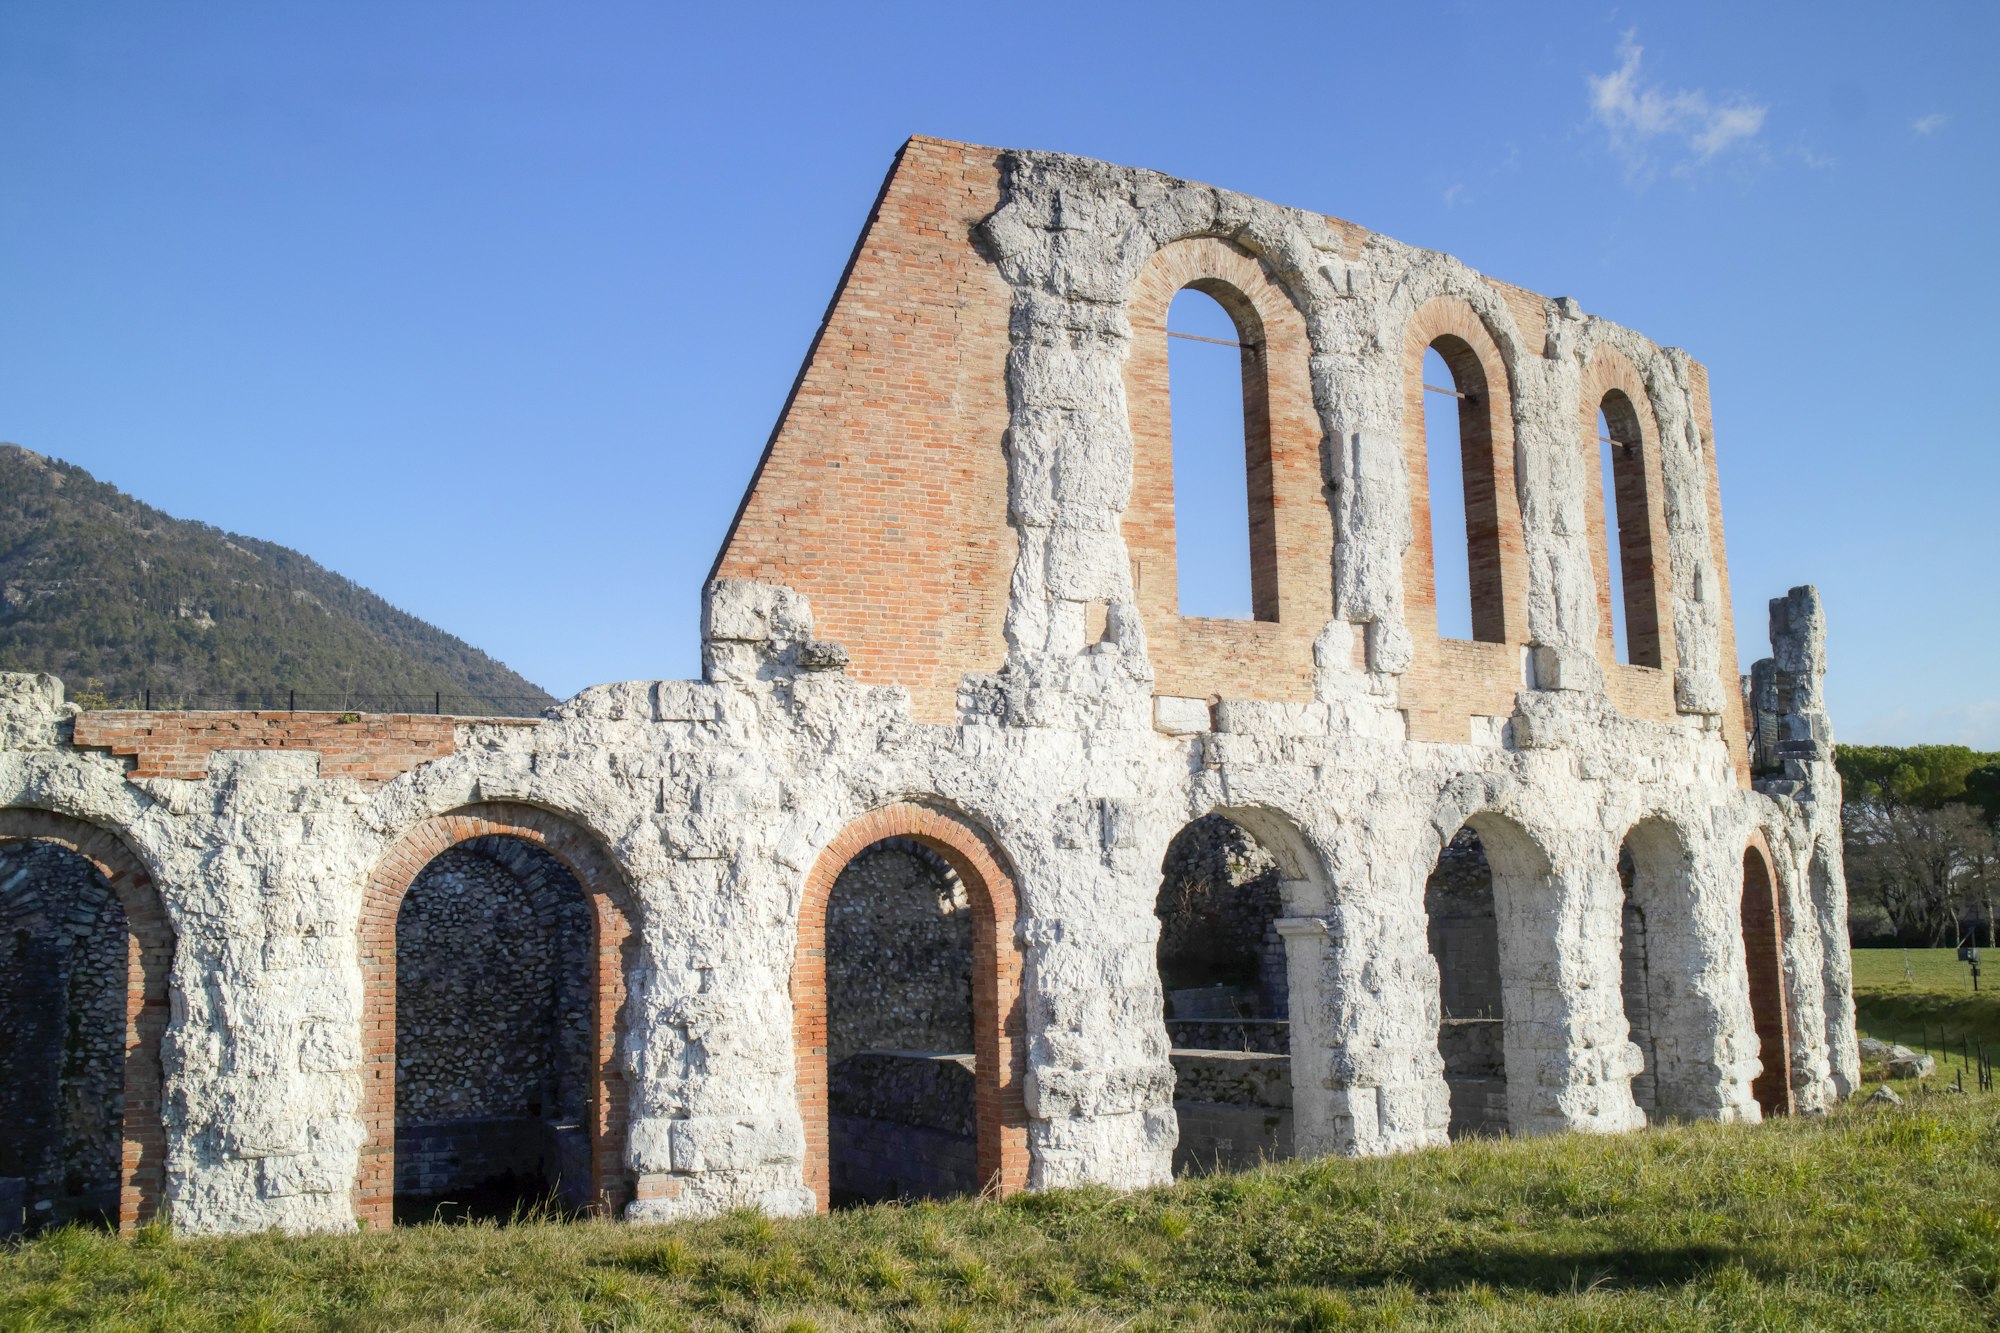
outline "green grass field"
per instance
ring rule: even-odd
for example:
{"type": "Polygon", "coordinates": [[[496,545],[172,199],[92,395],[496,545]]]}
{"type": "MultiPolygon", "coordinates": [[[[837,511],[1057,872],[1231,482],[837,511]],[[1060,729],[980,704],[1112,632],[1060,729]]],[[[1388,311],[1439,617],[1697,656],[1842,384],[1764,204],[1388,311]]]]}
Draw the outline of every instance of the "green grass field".
{"type": "Polygon", "coordinates": [[[1862,1034],[1942,1054],[1940,1073],[1949,1081],[1963,1061],[1964,1042],[1985,1042],[1990,1057],[2000,1061],[2000,953],[1988,954],[1992,964],[1982,963],[1982,988],[1976,995],[1970,988],[1969,970],[1952,949],[1857,949],[1853,951],[1857,1025],[1862,1034]]]}
{"type": "MultiPolygon", "coordinates": [[[[1974,1329],[2000,1324],[2000,1095],[1929,1093],[1906,1085],[1900,1109],[1849,1103],[1824,1119],[1654,1128],[1632,1136],[1483,1141],[1393,1159],[1304,1161],[1127,1195],[1091,1190],[857,1211],[783,1222],[753,1214],[664,1228],[538,1221],[509,1226],[417,1226],[371,1235],[176,1239],[159,1227],[126,1239],[67,1229],[0,1252],[0,1330],[521,1329],[1251,1329],[1344,1327],[1974,1329]]],[[[1856,951],[1857,1002],[1864,1031],[1894,1040],[1923,1019],[2000,1036],[2000,1007],[1972,997],[1949,951],[1911,951],[1912,985],[1899,950],[1856,951]]]]}
{"type": "MultiPolygon", "coordinates": [[[[1904,989],[1914,989],[1966,996],[1972,995],[1968,965],[1957,960],[1956,951],[1949,948],[1853,949],[1854,980],[1857,991],[1883,992],[1904,989]]],[[[1987,952],[1982,960],[1981,995],[1995,989],[2000,980],[2000,953],[1987,952]]]]}
{"type": "Polygon", "coordinates": [[[1635,1135],[1478,1142],[1394,1159],[1305,1161],[1124,1196],[1094,1189],[947,1204],[863,1209],[826,1218],[778,1221],[751,1214],[663,1229],[590,1223],[404,1228],[389,1234],[175,1240],[156,1230],[126,1241],[87,1231],[59,1231],[0,1256],[0,1328],[253,1329],[843,1329],[864,1328],[1249,1329],[1345,1327],[1975,1329],[2000,1323],[2000,1097],[1928,1094],[1895,1109],[1849,1105],[1826,1119],[1652,1129],[1635,1135]]]}

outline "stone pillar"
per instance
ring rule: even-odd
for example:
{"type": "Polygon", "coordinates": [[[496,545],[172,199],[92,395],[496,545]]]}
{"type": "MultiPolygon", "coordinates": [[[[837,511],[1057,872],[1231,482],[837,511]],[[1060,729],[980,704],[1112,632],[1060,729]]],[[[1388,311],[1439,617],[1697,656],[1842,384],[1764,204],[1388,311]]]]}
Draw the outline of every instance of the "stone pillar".
{"type": "Polygon", "coordinates": [[[1499,928],[1509,1119],[1514,1134],[1538,1134],[1562,1131],[1621,1132],[1645,1123],[1631,1097],[1630,1079],[1640,1066],[1640,1054],[1628,1039],[1619,983],[1621,968],[1616,946],[1622,902],[1616,871],[1616,848],[1569,852],[1553,863],[1544,860],[1520,833],[1501,835],[1483,823],[1480,830],[1492,869],[1499,928]]]}
{"type": "Polygon", "coordinates": [[[1381,1155],[1447,1144],[1451,1105],[1437,1045],[1439,1018],[1438,969],[1429,951],[1423,902],[1423,868],[1404,864],[1372,886],[1355,886],[1328,914],[1330,984],[1326,1006],[1331,1021],[1329,1117],[1338,1151],[1354,1155],[1381,1155]]]}
{"type": "Polygon", "coordinates": [[[1030,1043],[1025,1093],[1031,1150],[1030,1188],[1054,1188],[1097,1182],[1119,1188],[1138,1188],[1170,1182],[1177,1127],[1173,1102],[1175,1075],[1169,1058],[1156,956],[1159,921],[1149,912],[1123,920],[1037,918],[1020,921],[1017,932],[1025,953],[1024,988],[1030,1043]]]}
{"type": "MultiPolygon", "coordinates": [[[[1287,966],[1294,1157],[1306,1158],[1353,1150],[1351,1129],[1336,1114],[1330,1097],[1336,1036],[1326,1002],[1336,945],[1325,917],[1283,917],[1272,924],[1284,942],[1287,966]]],[[[1288,883],[1283,886],[1284,902],[1297,901],[1302,888],[1309,893],[1312,887],[1288,883]]]]}

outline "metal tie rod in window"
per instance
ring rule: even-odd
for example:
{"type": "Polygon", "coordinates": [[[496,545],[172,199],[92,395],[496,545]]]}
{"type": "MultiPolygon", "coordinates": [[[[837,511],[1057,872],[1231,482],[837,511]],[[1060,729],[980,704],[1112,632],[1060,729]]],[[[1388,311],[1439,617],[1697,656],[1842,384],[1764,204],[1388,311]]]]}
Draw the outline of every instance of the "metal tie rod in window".
{"type": "Polygon", "coordinates": [[[1233,347],[1242,347],[1247,345],[1240,342],[1226,340],[1170,330],[1166,330],[1166,336],[1219,345],[1233,347]]]}
{"type": "Polygon", "coordinates": [[[1607,436],[1599,436],[1597,442],[1610,445],[1615,448],[1631,448],[1635,442],[1618,440],[1607,436]]]}
{"type": "Polygon", "coordinates": [[[1422,387],[1425,391],[1442,394],[1470,401],[1472,395],[1450,388],[1423,383],[1422,387]]]}

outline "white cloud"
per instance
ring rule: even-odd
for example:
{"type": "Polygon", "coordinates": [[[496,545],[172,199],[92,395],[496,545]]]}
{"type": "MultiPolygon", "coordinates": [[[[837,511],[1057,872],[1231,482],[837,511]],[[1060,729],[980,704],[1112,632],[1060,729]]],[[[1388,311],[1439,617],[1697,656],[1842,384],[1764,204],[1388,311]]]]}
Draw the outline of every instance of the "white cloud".
{"type": "Polygon", "coordinates": [[[1443,191],[1442,200],[1447,209],[1454,207],[1463,196],[1465,188],[1462,183],[1455,183],[1443,191]]]}
{"type": "Polygon", "coordinates": [[[1919,135],[1930,136],[1943,127],[1951,120],[1949,113],[1933,112],[1920,117],[1912,122],[1912,129],[1919,135]]]}
{"type": "Polygon", "coordinates": [[[1636,32],[1627,32],[1620,43],[1621,66],[1610,74],[1588,76],[1593,116],[1605,130],[1611,147],[1625,162],[1631,178],[1642,181],[1653,174],[1660,154],[1676,157],[1675,172],[1685,173],[1727,151],[1751,143],[1762,130],[1769,108],[1739,95],[1719,102],[1700,89],[1669,89],[1644,80],[1641,70],[1642,48],[1635,42],[1636,32]]]}

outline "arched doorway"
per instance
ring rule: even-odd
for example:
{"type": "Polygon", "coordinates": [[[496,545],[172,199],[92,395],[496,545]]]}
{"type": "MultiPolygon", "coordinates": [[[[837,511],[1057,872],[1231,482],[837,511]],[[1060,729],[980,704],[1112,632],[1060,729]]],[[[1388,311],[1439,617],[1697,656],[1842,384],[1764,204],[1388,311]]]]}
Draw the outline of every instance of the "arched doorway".
{"type": "Polygon", "coordinates": [[[1666,817],[1652,816],[1635,823],[1622,841],[1616,867],[1620,886],[1620,994],[1631,1040],[1640,1050],[1644,1066],[1631,1080],[1632,1099],[1649,1121],[1713,1116],[1720,1058],[1714,1038],[1719,1018],[1698,990],[1685,984],[1689,942],[1705,938],[1695,910],[1694,865],[1687,837],[1666,817]]]}
{"type": "Polygon", "coordinates": [[[148,873],[120,839],[94,826],[43,810],[0,810],[0,1176],[20,1181],[20,1208],[30,1230],[77,1220],[130,1229],[156,1216],[165,1178],[160,1043],[167,1021],[172,935],[148,873]]]}
{"type": "Polygon", "coordinates": [[[364,1144],[356,1210],[365,1223],[507,1216],[529,1206],[617,1214],[631,1194],[622,1159],[628,1107],[616,1057],[618,1018],[625,999],[625,951],[632,929],[629,893],[610,858],[581,830],[537,808],[495,803],[430,820],[405,836],[371,879],[362,924],[364,999],[364,1144]]]}
{"type": "Polygon", "coordinates": [[[1221,814],[1208,814],[1186,825],[1168,846],[1155,908],[1161,927],[1157,949],[1165,1023],[1176,1080],[1175,1107],[1179,1131],[1173,1166],[1176,1176],[1289,1158],[1294,1152],[1289,975],[1286,944],[1278,925],[1285,915],[1284,877],[1277,857],[1242,826],[1221,814]]]}
{"type": "Polygon", "coordinates": [[[1492,869],[1481,835],[1469,824],[1459,829],[1443,848],[1425,886],[1428,944],[1439,974],[1438,1047],[1451,1105],[1449,1132],[1453,1138],[1506,1134],[1509,1117],[1500,935],[1492,869]]]}
{"type": "Polygon", "coordinates": [[[1750,1007],[1763,1069],[1752,1085],[1752,1094],[1765,1115],[1789,1113],[1792,1103],[1791,1075],[1782,950],[1784,920],[1770,859],[1760,836],[1744,851],[1741,905],[1741,927],[1745,950],[1750,1007]]]}
{"type": "Polygon", "coordinates": [[[1020,1025],[1020,958],[1014,938],[1015,885],[984,833],[956,813],[905,803],[879,809],[850,825],[821,853],[805,884],[792,982],[799,1103],[807,1145],[806,1180],[821,1210],[840,1203],[1020,1189],[1026,1182],[1028,1160],[1022,1092],[1025,1058],[1020,1025]]]}

